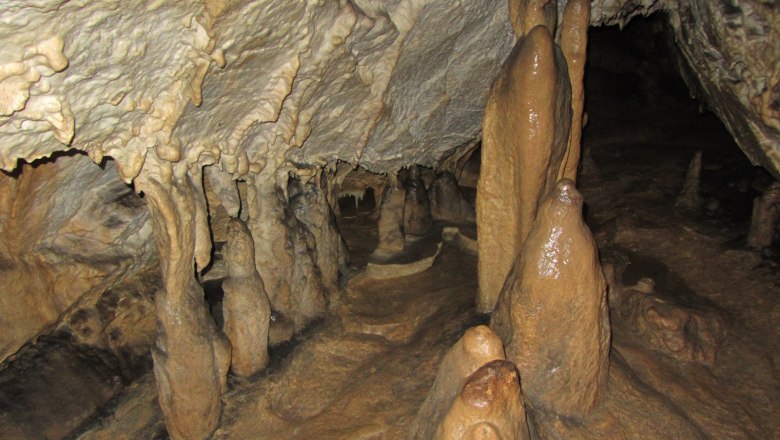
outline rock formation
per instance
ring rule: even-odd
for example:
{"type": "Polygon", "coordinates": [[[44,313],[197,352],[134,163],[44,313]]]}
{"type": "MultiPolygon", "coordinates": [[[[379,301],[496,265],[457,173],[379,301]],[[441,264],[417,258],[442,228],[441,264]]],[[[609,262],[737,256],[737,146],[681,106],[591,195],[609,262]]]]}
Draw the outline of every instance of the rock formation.
{"type": "Polygon", "coordinates": [[[702,201],[699,193],[700,189],[700,179],[702,164],[702,151],[697,151],[690,163],[687,171],[682,189],[675,203],[676,207],[684,211],[695,213],[701,209],[702,201]]]}
{"type": "Polygon", "coordinates": [[[157,168],[136,182],[137,188],[144,193],[152,219],[154,233],[160,254],[160,265],[164,286],[155,296],[158,326],[156,344],[152,351],[160,405],[164,413],[169,434],[174,439],[196,439],[209,437],[217,427],[221,412],[221,396],[225,362],[217,357],[228,353],[220,345],[224,342],[215,333],[215,327],[204,302],[203,289],[195,277],[195,267],[202,268],[208,264],[210,245],[205,213],[206,207],[197,194],[204,194],[188,173],[182,173],[182,167],[172,167],[170,163],[151,161],[157,168]]]}
{"type": "Polygon", "coordinates": [[[474,208],[463,196],[454,175],[448,172],[441,172],[431,184],[428,192],[431,206],[431,215],[434,220],[458,222],[465,221],[475,221],[475,215],[474,208]]]}
{"type": "Polygon", "coordinates": [[[477,190],[477,220],[479,240],[479,287],[478,308],[482,311],[491,311],[494,307],[503,283],[518,252],[522,247],[536,216],[538,201],[554,187],[568,146],[571,119],[570,88],[566,65],[560,50],[554,43],[549,30],[543,26],[538,26],[519,42],[510,54],[492,88],[487,102],[483,124],[482,169],[477,190]]]}
{"type": "Polygon", "coordinates": [[[397,183],[390,183],[384,190],[380,207],[380,216],[378,222],[378,228],[379,242],[377,247],[377,251],[385,253],[399,252],[403,250],[405,241],[404,230],[405,191],[401,185],[397,183]]]}
{"type": "Polygon", "coordinates": [[[231,371],[238,376],[250,376],[263,369],[268,364],[268,337],[271,314],[271,308],[263,282],[255,267],[254,246],[249,230],[240,219],[232,219],[229,224],[228,238],[225,254],[228,270],[228,277],[222,284],[224,293],[223,308],[225,332],[232,346],[231,363],[231,371]]]}
{"type": "Polygon", "coordinates": [[[750,229],[749,230],[747,240],[749,246],[755,249],[762,249],[768,247],[773,243],[778,222],[780,219],[780,183],[774,182],[766,189],[762,195],[754,200],[750,229]]]}
{"type": "MultiPolygon", "coordinates": [[[[452,406],[458,394],[464,386],[471,375],[481,367],[491,361],[504,359],[504,350],[499,338],[487,326],[477,326],[467,330],[461,338],[447,353],[441,361],[436,378],[426,399],[420,408],[416,421],[411,431],[411,438],[418,440],[434,438],[434,433],[452,406]]],[[[478,390],[479,385],[473,387],[478,390]]],[[[456,413],[451,417],[457,417],[456,413]]],[[[480,378],[474,381],[479,382],[480,378]]]]}
{"type": "Polygon", "coordinates": [[[462,389],[455,399],[449,411],[437,429],[433,438],[437,440],[502,439],[529,440],[531,438],[528,430],[524,405],[521,393],[519,377],[516,367],[510,362],[503,360],[495,360],[485,364],[468,377],[462,389]]]}
{"type": "Polygon", "coordinates": [[[420,167],[416,166],[403,171],[402,181],[406,190],[404,212],[404,233],[414,235],[424,235],[429,232],[432,226],[431,207],[426,188],[421,177],[420,167]]]}
{"type": "Polygon", "coordinates": [[[567,417],[582,419],[596,406],[605,391],[609,360],[610,331],[606,301],[606,284],[599,261],[596,245],[582,217],[582,198],[571,181],[562,180],[540,206],[537,218],[522,251],[503,289],[490,325],[502,339],[507,352],[507,359],[515,363],[520,371],[525,400],[534,408],[567,417]]]}

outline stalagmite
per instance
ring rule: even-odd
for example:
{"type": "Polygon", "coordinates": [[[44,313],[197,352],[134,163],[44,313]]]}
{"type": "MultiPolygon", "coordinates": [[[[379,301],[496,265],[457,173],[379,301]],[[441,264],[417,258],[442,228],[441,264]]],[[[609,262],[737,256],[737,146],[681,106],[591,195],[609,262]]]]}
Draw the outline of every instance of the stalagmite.
{"type": "Polygon", "coordinates": [[[582,218],[582,198],[571,181],[562,180],[544,201],[522,253],[505,285],[490,325],[502,339],[506,347],[508,360],[515,362],[521,374],[524,398],[533,408],[572,418],[582,418],[598,404],[606,386],[610,337],[610,331],[606,301],[606,284],[599,261],[596,245],[582,218]]]}
{"type": "Polygon", "coordinates": [[[581,137],[584,124],[584,80],[587,51],[587,35],[590,17],[590,0],[568,0],[565,7],[561,27],[560,45],[567,63],[572,92],[571,96],[572,116],[571,131],[568,148],[559,177],[569,179],[576,183],[581,154],[581,137]]]}
{"type": "Polygon", "coordinates": [[[477,191],[477,219],[479,246],[478,274],[479,278],[478,309],[487,312],[493,309],[504,281],[533,223],[539,201],[555,184],[568,143],[571,120],[570,90],[565,61],[546,27],[538,26],[515,46],[493,86],[487,101],[483,124],[482,169],[477,191]]]}
{"type": "Polygon", "coordinates": [[[762,195],[754,200],[750,229],[749,230],[747,240],[749,246],[755,249],[762,249],[771,246],[773,241],[778,222],[780,219],[780,183],[774,182],[766,189],[762,195]]]}
{"type": "Polygon", "coordinates": [[[228,271],[228,278],[223,282],[222,287],[224,292],[223,309],[225,331],[232,345],[232,354],[231,369],[237,376],[250,376],[262,370],[268,364],[268,335],[270,323],[271,309],[263,282],[255,267],[254,246],[249,230],[241,220],[233,218],[229,221],[227,243],[224,253],[228,271]]]}
{"type": "Polygon", "coordinates": [[[504,350],[500,340],[492,330],[485,326],[477,326],[467,330],[461,338],[447,353],[442,360],[435,380],[425,401],[419,409],[417,419],[411,431],[411,438],[417,440],[424,440],[431,439],[435,431],[452,405],[458,393],[463,387],[468,377],[482,366],[491,361],[505,359],[504,350]]]}
{"type": "Polygon", "coordinates": [[[159,395],[158,399],[164,415],[169,434],[174,439],[204,439],[211,435],[219,423],[221,408],[222,361],[216,357],[225,355],[223,341],[214,334],[215,328],[204,302],[204,292],[195,277],[194,265],[197,249],[206,247],[197,241],[209,238],[197,234],[198,205],[196,187],[183,164],[174,169],[169,163],[157,163],[147,158],[147,164],[142,175],[136,181],[136,188],[144,193],[153,220],[154,234],[160,253],[160,266],[165,288],[157,292],[155,299],[158,325],[157,340],[152,352],[159,395]]]}
{"type": "Polygon", "coordinates": [[[453,221],[457,222],[462,221],[473,221],[475,217],[474,209],[462,195],[456,179],[450,172],[442,172],[431,184],[429,190],[429,195],[431,206],[431,215],[434,220],[453,221]]]}
{"type": "Polygon", "coordinates": [[[378,222],[378,228],[379,242],[377,247],[377,251],[386,253],[399,252],[403,250],[405,241],[403,228],[404,224],[405,195],[405,191],[399,183],[395,182],[391,182],[385,188],[382,198],[380,209],[380,216],[378,222]]]}
{"type": "Polygon", "coordinates": [[[255,256],[257,269],[264,282],[273,309],[292,321],[296,331],[300,331],[312,320],[321,316],[325,311],[327,304],[320,271],[315,256],[317,245],[315,237],[295,216],[282,191],[277,185],[273,170],[265,170],[258,175],[252,177],[248,183],[249,194],[248,201],[249,220],[248,224],[255,244],[255,256]]]}
{"type": "Polygon", "coordinates": [[[238,188],[235,181],[233,181],[230,174],[218,169],[216,165],[204,167],[204,173],[210,184],[213,191],[218,197],[219,201],[229,216],[234,217],[238,216],[241,206],[238,188]]]}
{"type": "Polygon", "coordinates": [[[542,25],[546,26],[551,34],[555,34],[557,18],[557,0],[509,0],[509,9],[510,19],[512,23],[513,29],[518,38],[522,38],[528,35],[531,30],[538,25],[542,25]]]}
{"type": "Polygon", "coordinates": [[[466,440],[481,439],[526,440],[530,439],[518,373],[513,363],[503,360],[495,360],[484,365],[468,377],[464,386],[455,399],[452,406],[437,429],[433,438],[437,440],[466,440]]]}
{"type": "Polygon", "coordinates": [[[425,186],[421,177],[420,167],[414,166],[405,172],[404,184],[406,191],[404,211],[404,232],[413,235],[424,235],[429,232],[432,226],[431,209],[427,191],[425,186]]]}
{"type": "Polygon", "coordinates": [[[700,210],[702,202],[699,192],[700,184],[700,177],[702,165],[702,151],[697,151],[692,159],[690,163],[685,177],[685,181],[682,189],[676,201],[675,206],[685,211],[694,213],[700,210]]]}

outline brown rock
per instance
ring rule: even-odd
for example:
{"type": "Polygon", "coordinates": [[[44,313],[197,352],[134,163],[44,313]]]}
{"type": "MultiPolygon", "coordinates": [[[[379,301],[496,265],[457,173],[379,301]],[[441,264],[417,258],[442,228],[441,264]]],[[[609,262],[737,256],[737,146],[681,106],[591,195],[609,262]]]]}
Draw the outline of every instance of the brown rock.
{"type": "Polygon", "coordinates": [[[569,141],[569,146],[564,160],[559,178],[565,178],[576,182],[581,153],[581,136],[584,123],[583,117],[584,111],[584,78],[587,53],[587,35],[590,17],[590,0],[568,0],[566,4],[561,28],[560,45],[567,63],[568,72],[572,89],[571,101],[572,111],[571,133],[569,141]]]}
{"type": "Polygon", "coordinates": [[[754,200],[751,222],[747,240],[749,246],[756,249],[760,249],[768,247],[772,245],[777,224],[780,219],[780,183],[775,182],[766,189],[762,195],[754,200]]]}
{"type": "Polygon", "coordinates": [[[377,251],[390,253],[403,251],[404,245],[404,225],[405,191],[398,183],[389,183],[385,188],[382,198],[378,223],[378,228],[379,242],[377,247],[377,251]]]}
{"type": "Polygon", "coordinates": [[[420,167],[414,166],[409,169],[405,176],[404,183],[406,191],[404,211],[404,232],[413,235],[424,235],[430,231],[432,226],[431,209],[427,191],[421,176],[420,167]]]}
{"type": "Polygon", "coordinates": [[[461,338],[447,353],[442,360],[436,378],[426,399],[420,408],[416,422],[412,429],[412,439],[425,440],[432,438],[435,431],[451,407],[457,395],[470,375],[483,365],[491,361],[504,359],[504,351],[500,340],[492,330],[485,326],[477,326],[467,330],[461,338]]]}
{"type": "Polygon", "coordinates": [[[582,198],[571,181],[563,180],[542,204],[537,219],[514,269],[504,287],[491,326],[504,341],[508,359],[516,363],[521,374],[526,401],[533,407],[567,417],[581,418],[597,405],[605,387],[607,377],[610,333],[606,303],[606,284],[598,258],[598,252],[594,241],[582,218],[582,198]]]}
{"type": "Polygon", "coordinates": [[[512,363],[504,360],[495,360],[484,365],[470,375],[449,411],[435,433],[434,439],[439,440],[504,439],[521,440],[530,439],[517,369],[512,363]]]}
{"type": "Polygon", "coordinates": [[[227,245],[224,253],[228,269],[228,277],[222,284],[224,292],[223,309],[225,331],[232,346],[231,370],[238,376],[250,376],[262,370],[268,364],[268,348],[271,308],[263,282],[255,267],[254,254],[254,245],[249,230],[240,219],[232,219],[229,224],[227,245]]]}
{"type": "Polygon", "coordinates": [[[687,170],[683,187],[676,201],[675,206],[685,211],[695,213],[701,209],[702,201],[699,193],[700,183],[700,179],[702,164],[702,151],[697,151],[691,161],[687,170]]]}
{"type": "Polygon", "coordinates": [[[532,226],[539,201],[555,184],[568,143],[571,120],[570,89],[565,60],[554,44],[547,28],[538,26],[516,45],[506,62],[489,95],[483,123],[482,169],[477,190],[477,217],[479,248],[479,286],[478,309],[487,312],[493,309],[504,281],[532,226]]]}
{"type": "Polygon", "coordinates": [[[557,18],[557,0],[509,0],[509,8],[510,18],[515,33],[519,39],[524,38],[532,29],[538,25],[542,25],[546,26],[551,34],[555,34],[557,18]]]}
{"type": "Polygon", "coordinates": [[[431,215],[434,220],[453,221],[457,222],[462,221],[471,221],[475,220],[475,214],[474,209],[463,196],[455,178],[450,172],[443,172],[432,182],[429,188],[429,195],[431,207],[431,215]]]}

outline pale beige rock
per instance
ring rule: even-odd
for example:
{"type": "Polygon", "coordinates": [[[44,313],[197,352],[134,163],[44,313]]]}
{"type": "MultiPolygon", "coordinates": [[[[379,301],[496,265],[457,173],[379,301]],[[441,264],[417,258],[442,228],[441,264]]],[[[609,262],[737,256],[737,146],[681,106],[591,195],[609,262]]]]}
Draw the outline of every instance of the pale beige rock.
{"type": "Polygon", "coordinates": [[[563,180],[545,199],[523,250],[501,293],[501,297],[490,325],[503,340],[507,351],[507,358],[516,364],[521,374],[524,398],[534,408],[562,416],[581,419],[597,406],[605,390],[609,361],[610,330],[606,300],[606,284],[599,261],[596,245],[582,218],[582,198],[571,181],[563,180]]]}
{"type": "Polygon", "coordinates": [[[409,169],[401,173],[405,175],[402,178],[405,188],[404,225],[404,233],[414,235],[424,235],[430,231],[432,227],[431,209],[427,191],[422,179],[421,174],[420,167],[414,166],[409,169]]]}
{"type": "Polygon", "coordinates": [[[511,266],[532,226],[540,199],[553,188],[567,147],[571,121],[570,89],[565,60],[555,45],[547,28],[538,26],[516,45],[506,62],[489,95],[483,123],[482,166],[477,192],[477,219],[479,246],[479,284],[478,309],[485,312],[492,310],[511,266]]]}
{"type": "Polygon", "coordinates": [[[780,216],[780,183],[774,182],[766,189],[762,195],[754,200],[750,229],[749,228],[747,240],[749,246],[756,249],[762,249],[768,247],[773,243],[776,229],[780,216]]]}
{"type": "Polygon", "coordinates": [[[491,361],[504,359],[504,350],[500,340],[492,330],[485,326],[477,326],[467,330],[461,338],[447,353],[442,360],[435,380],[425,401],[420,408],[415,424],[411,431],[411,438],[421,440],[433,438],[435,431],[452,405],[457,395],[463,387],[469,376],[483,365],[491,361]]]}
{"type": "Polygon", "coordinates": [[[434,220],[452,221],[456,222],[465,221],[475,221],[475,212],[473,207],[463,196],[458,186],[458,182],[452,174],[448,172],[443,172],[432,182],[428,191],[431,205],[431,215],[434,220]]]}
{"type": "Polygon", "coordinates": [[[249,230],[240,219],[232,219],[229,224],[228,239],[224,253],[228,269],[228,276],[222,285],[224,296],[223,302],[224,328],[232,347],[231,369],[234,374],[240,376],[250,376],[264,369],[269,360],[268,349],[271,308],[263,282],[255,267],[254,246],[249,230]]]}
{"type": "Polygon", "coordinates": [[[378,252],[386,253],[401,252],[404,248],[404,230],[405,190],[399,183],[390,183],[385,187],[380,208],[380,216],[378,222],[378,226],[379,242],[377,248],[378,252]]]}
{"type": "Polygon", "coordinates": [[[590,18],[590,0],[567,0],[564,10],[560,38],[560,45],[566,60],[571,86],[572,123],[568,149],[558,179],[565,178],[571,180],[576,183],[581,154],[581,143],[582,129],[584,125],[584,80],[587,51],[587,36],[590,18]]]}
{"type": "Polygon", "coordinates": [[[209,437],[218,426],[221,412],[220,395],[224,381],[218,358],[220,341],[213,331],[214,327],[204,302],[204,292],[194,275],[196,251],[199,247],[196,220],[196,188],[187,174],[182,175],[169,164],[147,161],[147,170],[143,178],[136,182],[137,189],[144,192],[154,227],[154,233],[160,253],[160,264],[164,287],[155,295],[158,329],[156,344],[152,351],[160,404],[170,436],[174,439],[204,439],[209,437]]]}
{"type": "Polygon", "coordinates": [[[485,364],[469,376],[445,417],[437,429],[433,439],[439,440],[505,439],[510,440],[530,440],[523,400],[521,394],[519,375],[514,364],[504,360],[496,360],[485,364]]]}

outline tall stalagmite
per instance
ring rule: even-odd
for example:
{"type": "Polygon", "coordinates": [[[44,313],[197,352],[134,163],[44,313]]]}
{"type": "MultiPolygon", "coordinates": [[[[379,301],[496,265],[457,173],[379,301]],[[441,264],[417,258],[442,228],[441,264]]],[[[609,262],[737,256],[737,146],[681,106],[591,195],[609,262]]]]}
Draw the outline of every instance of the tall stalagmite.
{"type": "Polygon", "coordinates": [[[596,406],[606,387],[610,333],[606,300],[606,282],[599,262],[597,247],[582,217],[582,198],[571,181],[563,180],[549,194],[540,207],[537,219],[527,239],[522,253],[506,282],[490,325],[503,340],[509,360],[515,362],[521,374],[523,392],[526,400],[532,407],[566,417],[581,418],[596,406]]]}
{"type": "Polygon", "coordinates": [[[254,244],[247,226],[240,219],[232,218],[228,226],[228,236],[225,252],[225,257],[229,275],[222,285],[224,293],[223,310],[225,331],[232,345],[231,371],[238,376],[249,376],[262,370],[268,364],[268,335],[270,324],[271,308],[263,282],[255,267],[254,244]]]}
{"type": "Polygon", "coordinates": [[[205,305],[203,288],[195,278],[195,262],[200,270],[208,264],[210,245],[202,190],[197,179],[188,174],[186,164],[173,164],[147,157],[145,173],[136,180],[136,188],[144,193],[152,217],[154,234],[160,253],[160,265],[165,287],[157,293],[155,298],[158,327],[156,344],[152,351],[160,403],[171,439],[204,439],[209,437],[218,426],[221,412],[220,392],[225,372],[222,366],[226,363],[218,357],[227,355],[222,338],[215,334],[216,329],[205,305]]]}
{"type": "Polygon", "coordinates": [[[571,99],[572,115],[571,132],[568,150],[564,159],[559,177],[569,179],[576,182],[581,153],[581,138],[583,126],[584,104],[584,79],[587,50],[587,35],[590,17],[590,0],[568,0],[565,6],[563,20],[561,26],[560,45],[567,63],[568,70],[572,91],[571,99]]]}
{"type": "Polygon", "coordinates": [[[404,233],[414,235],[424,235],[430,231],[432,227],[431,206],[426,188],[421,177],[420,166],[414,166],[409,169],[404,171],[404,185],[406,189],[406,194],[404,210],[404,233]]]}
{"type": "Polygon", "coordinates": [[[493,309],[510,268],[532,226],[540,198],[554,187],[567,148],[571,121],[570,88],[565,59],[545,26],[537,26],[515,46],[493,86],[487,101],[483,126],[482,155],[482,169],[477,191],[477,222],[479,242],[479,258],[478,269],[479,285],[478,308],[487,313],[493,309]]]}
{"type": "Polygon", "coordinates": [[[405,242],[404,229],[405,189],[397,182],[392,182],[386,186],[382,196],[380,208],[380,216],[378,222],[378,228],[379,242],[376,251],[390,253],[403,251],[405,242]]]}

